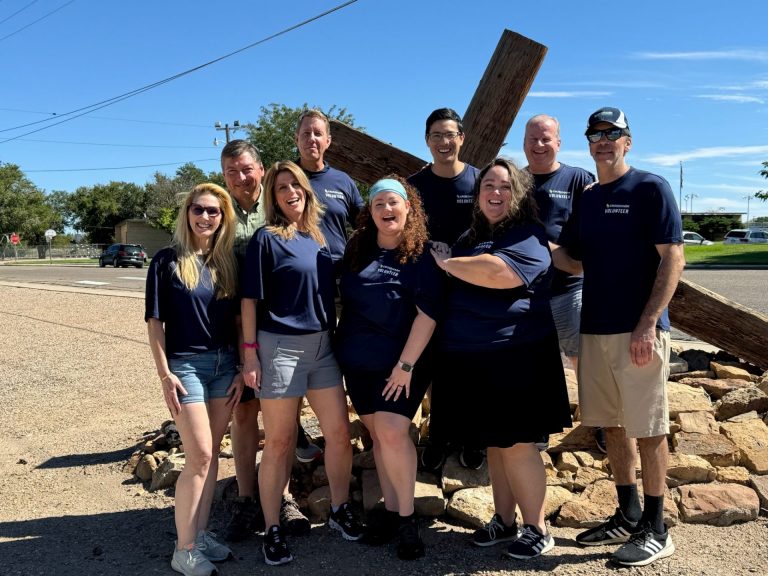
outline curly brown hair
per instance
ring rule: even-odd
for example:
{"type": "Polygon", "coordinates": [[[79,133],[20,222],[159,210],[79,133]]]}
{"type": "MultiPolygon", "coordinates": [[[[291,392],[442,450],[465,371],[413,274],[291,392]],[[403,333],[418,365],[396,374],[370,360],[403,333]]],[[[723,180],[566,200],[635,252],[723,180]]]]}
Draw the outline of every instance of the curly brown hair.
{"type": "MultiPolygon", "coordinates": [[[[416,260],[423,252],[426,244],[429,239],[426,224],[426,219],[423,209],[421,200],[416,190],[401,177],[395,174],[390,174],[384,178],[396,180],[401,183],[406,191],[410,208],[403,231],[402,238],[397,248],[397,261],[401,264],[416,260]]],[[[362,270],[371,260],[378,249],[377,240],[378,229],[375,225],[368,203],[357,217],[357,228],[347,243],[343,261],[346,267],[355,272],[362,270]]]]}
{"type": "Polygon", "coordinates": [[[538,205],[533,195],[534,187],[533,177],[527,171],[519,169],[512,160],[498,156],[480,171],[475,184],[475,202],[473,210],[473,217],[469,232],[468,239],[472,241],[489,239],[510,227],[517,225],[531,223],[541,223],[538,214],[538,205]],[[509,212],[503,220],[494,225],[490,224],[480,209],[479,200],[481,183],[488,171],[497,165],[508,171],[512,188],[512,200],[509,207],[509,212]]]}

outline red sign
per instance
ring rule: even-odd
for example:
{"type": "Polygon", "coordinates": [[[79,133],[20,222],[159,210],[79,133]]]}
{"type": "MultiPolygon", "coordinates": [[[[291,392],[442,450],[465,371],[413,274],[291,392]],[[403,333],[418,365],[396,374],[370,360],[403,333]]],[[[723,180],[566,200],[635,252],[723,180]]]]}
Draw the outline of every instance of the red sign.
{"type": "Polygon", "coordinates": [[[13,232],[10,236],[10,242],[15,245],[18,245],[20,241],[18,234],[14,233],[13,232]]]}

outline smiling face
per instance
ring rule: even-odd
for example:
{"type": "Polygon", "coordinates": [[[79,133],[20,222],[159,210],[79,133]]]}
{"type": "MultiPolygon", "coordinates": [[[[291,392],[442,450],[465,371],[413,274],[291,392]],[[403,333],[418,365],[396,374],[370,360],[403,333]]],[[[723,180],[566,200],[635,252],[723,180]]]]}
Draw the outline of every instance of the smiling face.
{"type": "Polygon", "coordinates": [[[246,152],[236,157],[226,157],[222,159],[222,168],[225,182],[228,190],[242,208],[249,210],[258,199],[261,191],[261,184],[264,173],[264,168],[261,162],[254,159],[251,154],[246,152]]]}
{"type": "Polygon", "coordinates": [[[481,181],[478,199],[479,208],[490,224],[494,225],[509,216],[512,198],[512,186],[509,173],[503,166],[493,166],[483,177],[481,181]]]}
{"type": "MultiPolygon", "coordinates": [[[[631,137],[623,134],[618,140],[610,141],[605,135],[596,143],[589,142],[589,151],[595,162],[598,173],[599,180],[607,183],[610,179],[620,175],[628,169],[625,159],[626,154],[631,148],[631,137]]],[[[615,127],[607,122],[601,122],[592,127],[597,130],[608,130],[615,127]]]]}
{"type": "Polygon", "coordinates": [[[306,194],[295,176],[289,170],[283,170],[276,175],[274,188],[275,204],[282,213],[287,218],[293,223],[300,224],[303,215],[306,202],[306,194]]]}
{"type": "Polygon", "coordinates": [[[383,247],[390,247],[389,244],[397,245],[403,233],[410,207],[410,203],[405,200],[399,195],[390,191],[385,191],[376,195],[373,200],[370,207],[371,214],[378,231],[377,238],[379,245],[383,247]]]}
{"type": "Polygon", "coordinates": [[[203,249],[207,247],[221,223],[222,215],[220,201],[216,196],[208,193],[203,193],[193,198],[188,210],[189,225],[198,248],[203,249]],[[214,216],[209,213],[215,210],[218,214],[214,216]],[[195,212],[201,212],[197,215],[195,212]]]}
{"type": "Polygon", "coordinates": [[[432,123],[426,136],[426,141],[432,155],[434,164],[445,166],[452,166],[459,162],[459,153],[464,141],[464,134],[459,132],[459,127],[457,122],[453,120],[439,120],[432,123]]]}
{"type": "Polygon", "coordinates": [[[526,126],[523,147],[529,167],[529,171],[534,174],[548,174],[555,171],[559,166],[557,158],[561,143],[557,123],[554,119],[544,116],[538,116],[531,119],[526,126]]]}
{"type": "Polygon", "coordinates": [[[295,140],[301,159],[302,167],[314,170],[322,168],[324,155],[331,142],[328,126],[321,118],[308,116],[303,119],[295,136],[295,140]]]}

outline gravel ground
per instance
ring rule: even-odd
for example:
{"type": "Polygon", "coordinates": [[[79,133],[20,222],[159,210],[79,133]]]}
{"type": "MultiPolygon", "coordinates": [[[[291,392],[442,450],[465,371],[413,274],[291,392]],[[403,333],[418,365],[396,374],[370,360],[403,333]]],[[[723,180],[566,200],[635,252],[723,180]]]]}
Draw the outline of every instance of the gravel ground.
{"type": "MultiPolygon", "coordinates": [[[[156,428],[167,417],[146,339],[142,299],[104,294],[52,291],[0,286],[0,299],[5,303],[0,314],[6,344],[0,348],[0,561],[0,575],[95,575],[172,574],[169,564],[173,540],[173,500],[171,494],[149,493],[121,469],[143,432],[156,428]]],[[[546,556],[527,563],[501,558],[501,549],[476,549],[467,544],[468,529],[438,519],[425,524],[426,558],[409,564],[396,560],[393,548],[373,548],[346,542],[324,526],[316,525],[309,536],[291,540],[296,562],[283,568],[268,568],[262,563],[258,536],[235,547],[236,559],[220,566],[222,575],[283,574],[536,574],[585,575],[624,574],[731,575],[764,574],[768,563],[768,523],[764,517],[756,522],[724,528],[680,524],[671,531],[678,550],[672,557],[641,569],[617,569],[607,562],[610,548],[582,549],[575,545],[576,529],[552,528],[558,546],[546,556]]],[[[225,522],[225,512],[218,506],[214,514],[214,528],[225,522]]],[[[231,461],[222,464],[220,482],[231,476],[231,461]]]]}

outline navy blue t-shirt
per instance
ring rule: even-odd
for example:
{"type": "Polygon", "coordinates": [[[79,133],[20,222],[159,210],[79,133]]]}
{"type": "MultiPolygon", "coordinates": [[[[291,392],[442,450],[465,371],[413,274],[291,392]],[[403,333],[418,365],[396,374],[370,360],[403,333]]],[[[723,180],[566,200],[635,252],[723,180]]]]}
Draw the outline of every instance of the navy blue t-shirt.
{"type": "MultiPolygon", "coordinates": [[[[582,301],[581,333],[589,334],[613,334],[633,332],[650,297],[660,260],[656,245],[682,243],[682,228],[681,217],[669,184],[664,178],[651,173],[631,168],[628,172],[617,180],[606,184],[596,184],[584,192],[580,206],[563,234],[564,244],[573,257],[582,260],[584,271],[584,281],[582,301]]],[[[657,327],[663,330],[671,329],[666,309],[657,322],[657,327]]]]}
{"type": "Polygon", "coordinates": [[[326,162],[323,170],[316,172],[304,170],[316,195],[326,209],[321,224],[321,228],[334,262],[338,262],[342,259],[347,240],[346,225],[347,221],[354,229],[358,215],[364,204],[360,192],[354,182],[346,173],[331,167],[326,162]]]}
{"type": "Polygon", "coordinates": [[[442,299],[444,275],[435,262],[427,245],[419,259],[401,264],[397,261],[395,250],[380,249],[369,264],[357,273],[345,268],[341,272],[340,289],[343,308],[337,332],[337,358],[342,367],[360,370],[384,370],[392,368],[399,359],[417,313],[416,306],[431,318],[437,320],[443,305],[442,299]]]}
{"type": "Polygon", "coordinates": [[[238,298],[222,299],[216,298],[210,271],[201,261],[200,274],[200,281],[195,289],[190,291],[182,282],[176,273],[178,262],[176,251],[172,248],[164,248],[156,253],[150,264],[146,281],[145,322],[154,317],[164,323],[166,358],[179,358],[236,344],[237,333],[235,319],[240,311],[240,303],[238,298]]]}
{"type": "MultiPolygon", "coordinates": [[[[574,210],[574,206],[579,203],[583,189],[589,184],[595,181],[594,175],[585,170],[561,163],[557,170],[548,174],[533,174],[535,185],[534,196],[539,208],[539,217],[544,225],[546,230],[548,240],[556,244],[560,244],[561,230],[574,210]]],[[[581,288],[583,277],[571,275],[564,271],[555,269],[551,290],[553,296],[561,295],[569,291],[581,288]]]]}
{"type": "Polygon", "coordinates": [[[556,332],[550,306],[550,287],[552,275],[551,256],[544,228],[537,224],[528,224],[509,228],[500,232],[493,240],[470,242],[468,232],[461,236],[451,251],[454,257],[490,254],[501,258],[523,282],[522,286],[509,289],[494,289],[477,286],[453,277],[449,279],[447,311],[440,332],[441,349],[452,351],[477,351],[510,348],[516,344],[536,341],[556,332]]]}
{"type": "Polygon", "coordinates": [[[328,249],[321,246],[307,234],[297,231],[292,239],[287,240],[262,227],[253,236],[248,246],[242,283],[242,298],[257,299],[257,329],[279,334],[308,334],[332,329],[335,325],[335,316],[333,263],[328,249]]]}
{"type": "Polygon", "coordinates": [[[446,178],[435,175],[430,166],[408,177],[407,182],[416,188],[422,201],[424,211],[427,218],[427,227],[431,240],[446,243],[450,245],[454,244],[461,234],[470,227],[475,199],[475,184],[480,170],[466,163],[463,171],[458,175],[451,178],[446,178]]]}

